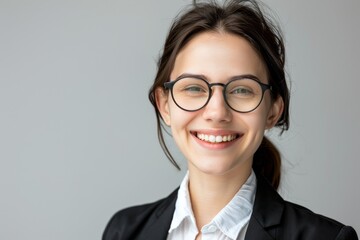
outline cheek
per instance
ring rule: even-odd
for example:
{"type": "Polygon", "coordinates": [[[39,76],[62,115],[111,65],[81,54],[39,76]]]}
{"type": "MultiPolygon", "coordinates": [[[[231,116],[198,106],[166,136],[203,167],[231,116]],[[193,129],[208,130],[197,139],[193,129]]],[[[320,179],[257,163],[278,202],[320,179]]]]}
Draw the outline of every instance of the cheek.
{"type": "Polygon", "coordinates": [[[249,132],[255,135],[259,135],[262,137],[265,131],[267,123],[267,112],[265,108],[266,107],[260,107],[255,110],[255,111],[248,113],[245,115],[244,115],[242,119],[246,124],[249,132]]]}
{"type": "Polygon", "coordinates": [[[176,104],[172,101],[169,102],[169,103],[170,123],[173,134],[175,134],[179,132],[179,131],[186,130],[188,127],[190,123],[194,118],[196,114],[195,112],[188,112],[183,110],[176,106],[176,104]]]}
{"type": "Polygon", "coordinates": [[[187,112],[180,109],[176,106],[175,105],[173,109],[172,107],[170,111],[171,113],[171,134],[173,139],[177,146],[184,155],[186,152],[190,152],[188,150],[189,144],[191,137],[190,132],[193,121],[196,116],[196,114],[192,112],[187,112]]]}
{"type": "Polygon", "coordinates": [[[271,97],[267,94],[265,93],[263,100],[258,108],[253,112],[252,113],[254,114],[250,124],[254,125],[253,126],[258,128],[260,132],[261,131],[263,132],[266,130],[269,116],[271,107],[271,97]]]}

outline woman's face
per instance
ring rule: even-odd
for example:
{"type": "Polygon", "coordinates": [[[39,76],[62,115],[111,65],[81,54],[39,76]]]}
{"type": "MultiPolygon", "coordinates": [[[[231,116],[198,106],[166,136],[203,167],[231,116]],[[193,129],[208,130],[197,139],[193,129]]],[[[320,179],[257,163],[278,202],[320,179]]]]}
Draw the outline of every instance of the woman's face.
{"type": "MultiPolygon", "coordinates": [[[[249,174],[252,164],[253,155],[261,143],[265,129],[272,128],[280,116],[283,108],[282,98],[272,101],[269,90],[265,91],[264,98],[259,106],[254,111],[247,113],[239,113],[232,110],[226,105],[222,92],[223,86],[212,86],[213,93],[209,102],[204,108],[194,112],[188,112],[181,109],[176,105],[171,97],[171,93],[158,89],[156,93],[159,110],[166,124],[170,126],[174,140],[188,161],[189,172],[199,172],[216,175],[237,174],[249,174]],[[213,138],[218,139],[222,138],[224,141],[212,143],[213,138]]],[[[238,36],[225,33],[205,32],[194,37],[178,54],[171,76],[172,80],[184,74],[202,75],[210,83],[226,83],[235,76],[244,75],[252,75],[256,77],[263,83],[268,84],[266,67],[261,59],[246,40],[238,36]]]]}

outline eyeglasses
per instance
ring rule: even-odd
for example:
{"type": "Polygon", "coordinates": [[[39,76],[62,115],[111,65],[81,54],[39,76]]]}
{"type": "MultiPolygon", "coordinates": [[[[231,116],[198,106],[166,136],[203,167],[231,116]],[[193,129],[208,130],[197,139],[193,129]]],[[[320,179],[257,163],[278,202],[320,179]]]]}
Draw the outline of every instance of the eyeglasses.
{"type": "Polygon", "coordinates": [[[258,78],[252,75],[245,75],[234,78],[225,84],[221,83],[208,83],[203,77],[196,75],[182,75],[175,80],[164,83],[165,89],[170,89],[172,97],[175,103],[180,109],[191,112],[199,110],[206,106],[212,95],[212,86],[222,86],[224,99],[227,105],[236,112],[245,113],[253,111],[259,106],[262,101],[265,91],[269,89],[271,91],[271,86],[260,82],[258,78]]]}

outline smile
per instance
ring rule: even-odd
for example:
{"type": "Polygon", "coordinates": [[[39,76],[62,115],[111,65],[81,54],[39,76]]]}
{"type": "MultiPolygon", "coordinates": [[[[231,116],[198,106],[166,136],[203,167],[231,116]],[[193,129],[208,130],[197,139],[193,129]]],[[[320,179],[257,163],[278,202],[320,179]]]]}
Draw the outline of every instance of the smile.
{"type": "Polygon", "coordinates": [[[209,135],[201,133],[196,133],[196,137],[201,140],[207,142],[212,143],[216,143],[229,142],[235,140],[238,136],[237,134],[221,135],[209,135]]]}

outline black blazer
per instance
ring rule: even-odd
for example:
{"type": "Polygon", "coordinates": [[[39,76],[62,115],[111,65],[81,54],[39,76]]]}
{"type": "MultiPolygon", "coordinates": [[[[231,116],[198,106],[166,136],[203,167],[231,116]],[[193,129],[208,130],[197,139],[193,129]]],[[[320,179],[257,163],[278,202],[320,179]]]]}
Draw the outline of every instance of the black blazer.
{"type": "MultiPolygon", "coordinates": [[[[280,240],[358,240],[356,232],[352,227],[346,226],[336,221],[314,213],[303,207],[283,200],[280,196],[263,177],[257,176],[257,188],[253,211],[246,233],[245,240],[271,240],[275,239],[280,240]]],[[[177,189],[167,197],[154,203],[128,208],[120,211],[115,214],[109,222],[103,234],[103,240],[166,240],[175,208],[175,204],[177,197],[177,189]]]]}

